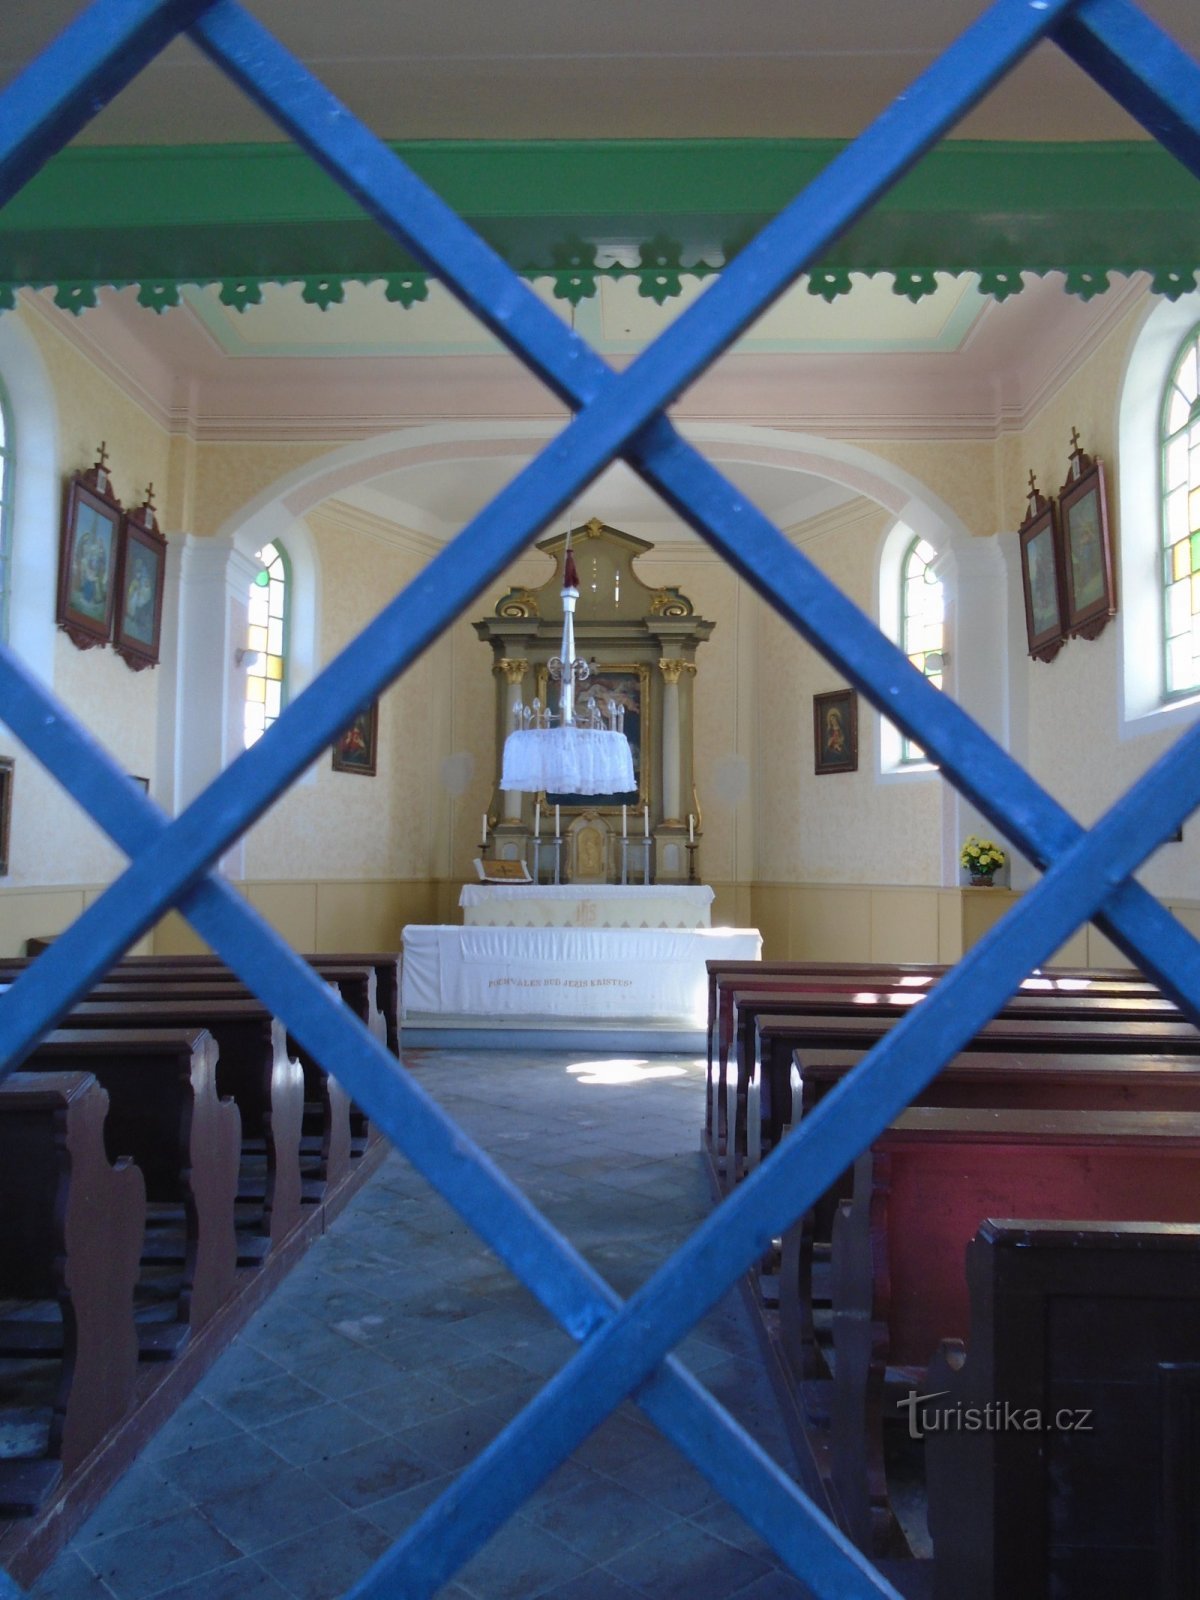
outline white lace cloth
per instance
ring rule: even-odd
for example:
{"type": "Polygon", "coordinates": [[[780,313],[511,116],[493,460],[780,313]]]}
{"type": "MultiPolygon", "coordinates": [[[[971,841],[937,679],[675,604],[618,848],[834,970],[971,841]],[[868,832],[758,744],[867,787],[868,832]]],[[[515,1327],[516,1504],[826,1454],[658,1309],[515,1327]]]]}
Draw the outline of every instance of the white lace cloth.
{"type": "Polygon", "coordinates": [[[619,731],[572,727],[564,728],[518,730],[508,736],[504,748],[501,789],[578,795],[623,794],[636,789],[629,739],[619,731]]]}

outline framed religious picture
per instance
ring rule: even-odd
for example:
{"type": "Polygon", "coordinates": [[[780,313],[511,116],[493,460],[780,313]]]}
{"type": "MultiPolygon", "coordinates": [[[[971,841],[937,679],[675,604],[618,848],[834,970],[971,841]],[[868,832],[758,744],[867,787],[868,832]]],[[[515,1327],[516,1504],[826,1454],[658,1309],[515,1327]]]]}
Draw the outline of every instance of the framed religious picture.
{"type": "Polygon", "coordinates": [[[113,492],[106,462],[106,448],[102,443],[97,463],[85,473],[73,475],[67,484],[60,541],[57,624],[79,649],[87,649],[106,644],[112,636],[123,509],[113,492]]]}
{"type": "Polygon", "coordinates": [[[1117,612],[1103,466],[1083,452],[1074,429],[1070,473],[1059,494],[1059,517],[1062,539],[1066,629],[1070,636],[1094,640],[1117,612]]]}
{"type": "Polygon", "coordinates": [[[819,775],[855,772],[858,765],[857,692],[850,689],[842,689],[813,696],[815,773],[819,775]]]}
{"type": "Polygon", "coordinates": [[[1019,532],[1028,647],[1031,658],[1047,662],[1053,660],[1066,641],[1067,633],[1064,623],[1061,542],[1056,506],[1037,491],[1034,475],[1031,470],[1027,513],[1019,532]]]}
{"type": "Polygon", "coordinates": [[[378,725],[378,701],[372,701],[369,706],[359,711],[335,743],[332,753],[332,766],[334,771],[376,776],[378,725]]]}
{"type": "Polygon", "coordinates": [[[113,642],[115,650],[133,671],[158,664],[159,657],[166,550],[166,540],[159,530],[153,500],[153,485],[149,485],[143,505],[125,515],[122,530],[113,642]]]}

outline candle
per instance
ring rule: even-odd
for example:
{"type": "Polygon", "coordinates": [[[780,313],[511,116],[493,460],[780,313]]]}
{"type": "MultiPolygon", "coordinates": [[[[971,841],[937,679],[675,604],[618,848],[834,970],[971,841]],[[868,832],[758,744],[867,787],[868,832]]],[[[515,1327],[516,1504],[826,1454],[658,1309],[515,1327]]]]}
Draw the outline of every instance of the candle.
{"type": "Polygon", "coordinates": [[[540,801],[535,802],[535,812],[534,825],[535,837],[540,838],[540,801]]]}
{"type": "Polygon", "coordinates": [[[688,818],[689,844],[694,844],[695,840],[694,829],[694,814],[689,814],[688,818]]]}
{"type": "Polygon", "coordinates": [[[555,839],[561,838],[560,819],[560,806],[556,802],[555,809],[555,839]]]}
{"type": "Polygon", "coordinates": [[[488,828],[488,819],[486,811],[482,816],[482,827],[481,838],[485,846],[487,842],[488,828]]]}
{"type": "Polygon", "coordinates": [[[648,804],[643,807],[644,815],[644,835],[648,840],[650,836],[649,814],[648,804]]]}
{"type": "Polygon", "coordinates": [[[622,804],[622,837],[627,838],[627,804],[622,804]]]}

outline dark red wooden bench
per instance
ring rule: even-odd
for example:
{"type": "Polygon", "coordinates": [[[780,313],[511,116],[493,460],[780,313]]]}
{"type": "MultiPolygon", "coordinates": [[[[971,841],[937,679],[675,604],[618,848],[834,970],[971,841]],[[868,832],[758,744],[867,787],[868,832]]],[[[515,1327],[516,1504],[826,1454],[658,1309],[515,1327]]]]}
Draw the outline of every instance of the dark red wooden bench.
{"type": "Polygon", "coordinates": [[[47,1412],[44,1440],[0,1459],[0,1515],[30,1516],[68,1475],[92,1454],[130,1407],[138,1359],[133,1300],[146,1216],[145,1192],[140,1171],[126,1160],[112,1166],[105,1150],[104,1124],[109,1098],[90,1073],[14,1073],[0,1085],[0,1296],[9,1306],[0,1328],[0,1356],[7,1370],[6,1400],[37,1397],[29,1384],[39,1362],[57,1361],[58,1375],[42,1409],[47,1412]],[[35,1314],[53,1306],[52,1317],[35,1314]],[[24,1306],[34,1313],[14,1316],[24,1306]]]}
{"type": "Polygon", "coordinates": [[[1200,1116],[1169,1112],[985,1111],[920,1107],[908,1111],[856,1162],[853,1199],[838,1207],[833,1240],[833,1339],[835,1362],[831,1407],[833,1497],[846,1531],[865,1550],[887,1551],[896,1533],[884,1473],[883,1422],[889,1369],[897,1388],[921,1390],[927,1382],[927,1366],[943,1338],[967,1338],[969,1306],[964,1269],[965,1248],[985,1217],[1000,1215],[1083,1221],[1194,1222],[1200,1219],[1200,1116]]]}
{"type": "Polygon", "coordinates": [[[1118,1600],[1141,1595],[1177,1600],[1197,1595],[1200,1576],[1200,1429],[1200,1228],[1187,1225],[989,1220],[967,1247],[966,1274],[970,1303],[968,1339],[944,1341],[928,1368],[927,1389],[940,1397],[919,1408],[912,1431],[923,1434],[929,1522],[935,1545],[935,1594],[939,1599],[1118,1600]],[[997,1424],[1015,1413],[1047,1423],[1041,1430],[997,1424]],[[963,1419],[990,1406],[992,1426],[967,1428],[963,1419]]]}
{"type": "Polygon", "coordinates": [[[235,1214],[241,1143],[241,1119],[234,1101],[217,1096],[217,1041],[203,1029],[159,1030],[95,1030],[70,1028],[51,1033],[22,1064],[30,1072],[92,1071],[110,1098],[104,1138],[110,1160],[130,1155],[143,1173],[150,1210],[142,1259],[149,1264],[179,1261],[179,1281],[174,1320],[139,1323],[142,1356],[174,1356],[187,1334],[204,1326],[233,1293],[237,1261],[235,1214]]]}

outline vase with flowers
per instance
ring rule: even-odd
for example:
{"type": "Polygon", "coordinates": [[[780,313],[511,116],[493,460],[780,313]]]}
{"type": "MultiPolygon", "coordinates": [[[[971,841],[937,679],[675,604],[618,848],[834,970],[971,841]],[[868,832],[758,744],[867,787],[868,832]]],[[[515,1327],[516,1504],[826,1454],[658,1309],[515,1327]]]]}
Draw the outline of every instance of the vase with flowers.
{"type": "Polygon", "coordinates": [[[972,886],[993,887],[995,873],[1005,864],[1007,858],[1004,850],[993,841],[980,839],[971,835],[965,842],[960,853],[960,863],[969,873],[972,886]]]}

